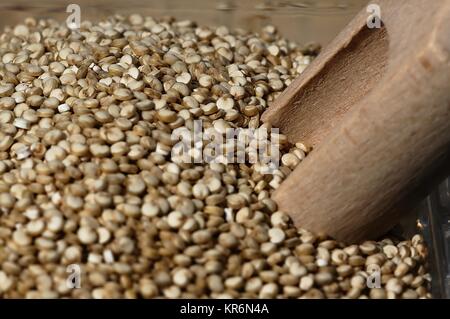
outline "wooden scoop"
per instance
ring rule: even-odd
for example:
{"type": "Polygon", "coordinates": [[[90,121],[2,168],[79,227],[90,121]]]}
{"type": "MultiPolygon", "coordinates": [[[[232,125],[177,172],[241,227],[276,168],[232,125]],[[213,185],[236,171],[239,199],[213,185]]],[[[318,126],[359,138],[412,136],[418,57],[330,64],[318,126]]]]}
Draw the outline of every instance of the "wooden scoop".
{"type": "Polygon", "coordinates": [[[420,197],[421,188],[437,176],[445,177],[443,173],[450,163],[450,0],[379,0],[375,3],[381,10],[382,28],[369,28],[367,22],[370,15],[365,8],[319,56],[285,91],[264,114],[262,119],[276,127],[292,142],[304,142],[313,146],[313,151],[278,188],[273,197],[281,210],[288,212],[297,226],[319,233],[325,233],[344,242],[356,242],[375,238],[389,231],[420,197]]]}

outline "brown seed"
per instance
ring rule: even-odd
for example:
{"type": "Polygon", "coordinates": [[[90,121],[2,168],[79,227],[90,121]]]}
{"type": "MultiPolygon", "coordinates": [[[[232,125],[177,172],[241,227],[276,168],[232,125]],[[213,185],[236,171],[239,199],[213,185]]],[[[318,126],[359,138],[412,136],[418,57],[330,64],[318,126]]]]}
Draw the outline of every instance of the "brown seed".
{"type": "Polygon", "coordinates": [[[170,110],[166,109],[162,109],[158,111],[158,119],[165,123],[170,123],[174,122],[177,118],[177,117],[176,113],[170,110]]]}
{"type": "Polygon", "coordinates": [[[1,85],[0,86],[0,97],[7,97],[11,95],[14,91],[14,85],[10,83],[5,84],[1,85]]]}

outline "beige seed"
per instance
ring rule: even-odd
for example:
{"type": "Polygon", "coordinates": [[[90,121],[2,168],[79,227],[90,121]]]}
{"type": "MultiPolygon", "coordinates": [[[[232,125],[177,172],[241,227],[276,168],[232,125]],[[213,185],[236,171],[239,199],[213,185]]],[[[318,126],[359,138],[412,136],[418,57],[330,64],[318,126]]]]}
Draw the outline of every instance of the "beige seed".
{"type": "Polygon", "coordinates": [[[64,221],[62,216],[57,214],[54,214],[49,220],[47,224],[47,229],[55,233],[61,231],[64,225],[64,221]]]}
{"type": "Polygon", "coordinates": [[[13,32],[15,36],[22,37],[27,37],[29,34],[29,28],[25,25],[20,24],[15,27],[13,32]]]}
{"type": "Polygon", "coordinates": [[[345,251],[339,249],[333,250],[331,256],[332,263],[339,266],[345,264],[348,259],[348,255],[345,252],[345,251]]]}
{"type": "Polygon", "coordinates": [[[185,62],[188,64],[195,64],[200,62],[201,60],[201,56],[196,54],[192,54],[188,55],[185,59],[185,62]]]}
{"type": "Polygon", "coordinates": [[[8,274],[3,271],[0,271],[0,293],[3,293],[8,291],[12,287],[14,283],[13,279],[8,276],[8,274]]]}
{"type": "Polygon", "coordinates": [[[281,159],[282,163],[292,169],[296,167],[300,162],[299,158],[293,154],[289,153],[284,155],[283,155],[281,159]]]}
{"type": "Polygon", "coordinates": [[[385,255],[389,258],[392,258],[398,254],[398,248],[392,245],[387,245],[383,247],[383,251],[385,255]]]}
{"type": "Polygon", "coordinates": [[[200,230],[193,233],[192,236],[193,241],[197,244],[204,244],[208,242],[211,238],[211,234],[209,230],[205,229],[204,230],[200,230]]]}
{"type": "Polygon", "coordinates": [[[70,106],[68,104],[64,103],[65,104],[60,104],[58,107],[58,112],[62,113],[70,111],[70,106]]]}
{"type": "Polygon", "coordinates": [[[298,262],[294,262],[289,268],[289,273],[297,277],[302,277],[307,274],[307,269],[298,262]]]}
{"type": "Polygon", "coordinates": [[[358,275],[351,277],[351,285],[353,288],[360,289],[364,289],[366,286],[366,280],[363,276],[359,275],[358,275]]]}
{"type": "Polygon", "coordinates": [[[227,248],[234,248],[238,246],[239,242],[238,240],[233,234],[229,233],[222,233],[221,235],[220,233],[218,240],[220,245],[221,245],[227,248]]]}
{"type": "Polygon", "coordinates": [[[133,96],[130,90],[124,88],[120,88],[115,90],[114,90],[113,94],[115,98],[119,100],[120,101],[126,101],[132,99],[133,96]]]}
{"type": "Polygon", "coordinates": [[[262,287],[259,294],[259,298],[273,298],[277,295],[278,291],[278,286],[274,283],[269,283],[262,286],[262,287]]]}
{"type": "Polygon", "coordinates": [[[268,51],[271,55],[275,56],[279,56],[278,55],[280,51],[278,47],[279,46],[273,45],[272,45],[268,47],[268,51]]]}
{"type": "Polygon", "coordinates": [[[140,78],[140,74],[139,70],[135,67],[133,67],[128,70],[128,73],[133,79],[138,80],[140,78]]]}
{"type": "Polygon", "coordinates": [[[26,119],[22,118],[16,118],[13,123],[14,126],[21,129],[26,129],[26,130],[30,129],[30,124],[26,119]]]}
{"type": "Polygon", "coordinates": [[[142,178],[141,178],[137,176],[130,178],[128,182],[127,189],[130,194],[139,195],[143,193],[146,189],[147,188],[146,185],[142,179],[142,178]]]}
{"type": "Polygon", "coordinates": [[[78,143],[75,143],[71,144],[71,150],[72,154],[76,155],[77,156],[84,156],[88,154],[89,150],[88,146],[84,144],[78,143]]]}
{"type": "Polygon", "coordinates": [[[277,211],[271,215],[271,224],[274,226],[282,226],[286,225],[289,220],[289,217],[283,212],[277,211]]]}
{"type": "Polygon", "coordinates": [[[110,149],[107,145],[97,144],[93,144],[89,146],[89,149],[92,155],[96,157],[107,157],[110,153],[110,149]]]}
{"type": "MultiPolygon", "coordinates": [[[[246,96],[246,92],[244,87],[237,85],[233,85],[230,89],[230,93],[234,98],[238,100],[242,99],[246,96]]],[[[256,115],[255,113],[254,115],[256,115]]]]}
{"type": "Polygon", "coordinates": [[[176,81],[181,83],[188,84],[189,84],[191,80],[191,76],[190,73],[184,72],[183,73],[176,77],[176,81]]]}
{"type": "Polygon", "coordinates": [[[305,276],[300,279],[300,283],[299,286],[301,290],[306,291],[310,290],[313,287],[314,283],[314,279],[312,275],[309,275],[305,276]]]}
{"type": "Polygon", "coordinates": [[[270,240],[272,243],[277,244],[281,243],[285,238],[285,234],[282,229],[274,227],[276,228],[273,228],[269,229],[269,234],[270,240]]]}
{"type": "Polygon", "coordinates": [[[372,242],[365,242],[359,246],[361,252],[366,255],[371,255],[377,252],[377,248],[375,244],[372,242]]]}
{"type": "Polygon", "coordinates": [[[196,199],[205,199],[209,194],[209,189],[206,184],[200,183],[196,183],[192,188],[192,193],[196,199]]]}
{"type": "Polygon", "coordinates": [[[63,160],[67,155],[67,153],[64,148],[61,147],[57,145],[54,145],[50,147],[45,154],[45,160],[49,162],[57,160],[63,160]]]}
{"type": "Polygon", "coordinates": [[[0,109],[7,110],[13,110],[16,104],[14,98],[10,97],[1,97],[0,100],[0,109]]]}
{"type": "Polygon", "coordinates": [[[45,228],[45,223],[41,220],[37,219],[39,220],[34,220],[29,222],[26,226],[26,230],[28,234],[32,236],[36,236],[41,234],[45,228]]]}
{"type": "Polygon", "coordinates": [[[392,292],[398,295],[402,293],[403,289],[403,285],[401,281],[399,279],[395,278],[390,278],[386,284],[386,289],[388,292],[392,292]]]}
{"type": "Polygon", "coordinates": [[[326,272],[320,272],[315,275],[315,283],[320,286],[324,286],[332,283],[334,279],[334,277],[332,273],[326,272]]]}
{"type": "Polygon", "coordinates": [[[165,297],[171,299],[179,298],[181,294],[181,291],[179,287],[177,286],[171,286],[169,287],[164,289],[163,292],[165,297]]]}
{"type": "Polygon", "coordinates": [[[373,288],[375,289],[371,289],[370,294],[370,298],[373,299],[386,299],[386,291],[384,289],[380,288],[373,288]]]}
{"type": "Polygon", "coordinates": [[[9,136],[10,135],[2,136],[0,134],[0,152],[2,152],[6,151],[10,148],[14,141],[13,137],[9,136]]]}
{"type": "Polygon", "coordinates": [[[234,276],[236,277],[231,277],[226,279],[224,283],[227,288],[235,290],[240,289],[244,284],[243,278],[242,278],[238,276],[234,276]]]}
{"type": "Polygon", "coordinates": [[[103,252],[103,259],[104,259],[106,263],[110,264],[114,263],[114,256],[111,250],[108,249],[103,252]]]}
{"type": "Polygon", "coordinates": [[[111,237],[111,233],[110,232],[107,228],[103,227],[99,227],[97,230],[99,242],[100,244],[104,244],[108,242],[109,241],[111,237]]]}
{"type": "Polygon", "coordinates": [[[32,241],[31,237],[27,235],[25,231],[22,229],[18,229],[13,233],[13,237],[12,237],[15,243],[20,246],[26,246],[30,245],[32,241]]]}
{"type": "Polygon", "coordinates": [[[213,85],[214,81],[212,77],[208,75],[201,75],[199,79],[199,84],[203,87],[209,88],[210,87],[213,85]]]}
{"type": "Polygon", "coordinates": [[[363,266],[366,262],[365,258],[362,258],[364,257],[357,255],[353,255],[355,256],[350,256],[348,260],[349,265],[356,267],[363,266]]]}
{"type": "Polygon", "coordinates": [[[217,275],[212,275],[210,276],[209,276],[207,281],[208,287],[212,292],[219,293],[223,291],[224,289],[223,283],[221,277],[217,275]]]}
{"type": "Polygon", "coordinates": [[[169,214],[167,218],[167,221],[170,227],[177,229],[181,227],[183,224],[183,222],[184,218],[182,213],[177,211],[174,211],[169,214]]]}
{"type": "Polygon", "coordinates": [[[217,51],[218,54],[226,59],[231,62],[233,59],[233,53],[228,49],[224,47],[220,47],[217,51]]]}
{"type": "Polygon", "coordinates": [[[418,297],[418,293],[415,291],[411,289],[409,289],[403,293],[402,296],[403,299],[417,299],[418,297]]]}
{"type": "Polygon", "coordinates": [[[56,75],[61,75],[64,71],[66,69],[64,65],[62,63],[54,61],[56,62],[50,62],[49,68],[50,72],[56,75]]]}
{"type": "Polygon", "coordinates": [[[394,272],[394,275],[397,277],[402,277],[406,275],[409,271],[410,270],[410,266],[408,264],[404,263],[399,263],[401,264],[398,264],[394,272]]]}
{"type": "Polygon", "coordinates": [[[147,278],[142,278],[139,283],[139,291],[145,299],[146,298],[152,298],[157,296],[158,294],[158,288],[154,283],[154,282],[147,278]]]}
{"type": "Polygon", "coordinates": [[[246,205],[246,201],[245,197],[240,194],[232,194],[228,196],[227,197],[227,203],[230,208],[236,209],[240,209],[246,205]]]}
{"type": "Polygon", "coordinates": [[[16,156],[18,160],[22,160],[30,156],[31,155],[31,151],[29,147],[27,146],[23,146],[15,150],[16,153],[16,156]]]}
{"type": "Polygon", "coordinates": [[[65,199],[65,202],[68,207],[75,210],[80,210],[83,206],[84,202],[82,198],[77,196],[72,195],[68,195],[65,199]]]}
{"type": "Polygon", "coordinates": [[[228,111],[234,108],[234,100],[230,97],[222,97],[217,100],[217,107],[226,111],[228,111]]]}
{"type": "Polygon", "coordinates": [[[97,235],[95,231],[92,228],[88,227],[80,227],[77,233],[78,238],[82,244],[87,244],[85,245],[93,244],[97,239],[97,235]]]}
{"type": "Polygon", "coordinates": [[[142,214],[145,216],[150,217],[154,217],[158,215],[160,211],[160,210],[159,206],[152,203],[144,203],[142,207],[142,214]]]}
{"type": "Polygon", "coordinates": [[[214,121],[214,128],[218,133],[222,134],[226,134],[227,130],[231,128],[229,124],[225,120],[221,119],[214,121]]]}
{"type": "Polygon", "coordinates": [[[180,269],[175,272],[173,276],[173,281],[177,286],[182,287],[186,286],[189,283],[191,275],[188,269],[180,269]]]}

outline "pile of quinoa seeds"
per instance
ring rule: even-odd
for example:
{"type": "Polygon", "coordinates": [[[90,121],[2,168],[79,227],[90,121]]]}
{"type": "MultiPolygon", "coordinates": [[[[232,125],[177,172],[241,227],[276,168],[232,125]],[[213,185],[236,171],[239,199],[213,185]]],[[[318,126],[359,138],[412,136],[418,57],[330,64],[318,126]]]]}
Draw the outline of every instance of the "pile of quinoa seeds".
{"type": "Polygon", "coordinates": [[[225,28],[198,27],[194,22],[152,18],[133,15],[129,17],[115,16],[97,24],[85,20],[76,32],[55,21],[28,19],[22,24],[4,30],[0,38],[0,297],[5,298],[328,298],[429,298],[429,276],[426,266],[426,248],[420,235],[401,242],[389,239],[349,246],[295,227],[269,196],[310,150],[303,144],[289,145],[284,136],[280,135],[282,157],[280,167],[272,174],[261,174],[259,164],[178,164],[171,160],[172,130],[181,127],[192,128],[194,120],[202,120],[205,127],[226,128],[259,128],[261,113],[307,66],[316,54],[313,49],[299,46],[280,37],[274,27],[268,25],[257,34],[225,28]],[[67,284],[69,265],[81,267],[79,288],[67,284]],[[367,284],[373,265],[379,268],[379,282],[372,286],[367,284]]]}

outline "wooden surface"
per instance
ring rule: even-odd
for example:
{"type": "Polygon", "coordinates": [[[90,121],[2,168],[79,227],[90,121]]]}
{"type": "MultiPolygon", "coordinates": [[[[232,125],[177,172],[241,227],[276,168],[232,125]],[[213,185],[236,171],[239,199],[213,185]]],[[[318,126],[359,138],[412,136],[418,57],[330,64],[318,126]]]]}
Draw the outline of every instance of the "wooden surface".
{"type": "Polygon", "coordinates": [[[273,195],[281,210],[289,212],[296,225],[320,233],[324,232],[344,242],[356,242],[377,237],[388,231],[422,194],[423,186],[443,175],[443,169],[449,166],[450,132],[450,0],[427,1],[423,0],[384,0],[375,2],[381,6],[384,30],[366,29],[367,12],[361,12],[310,67],[304,74],[293,83],[264,115],[263,120],[271,123],[285,133],[292,142],[300,140],[314,144],[315,150],[302,162],[273,195]]]}

